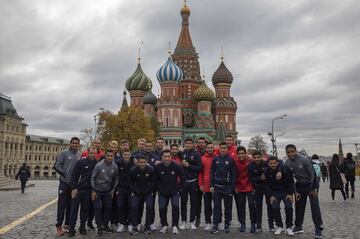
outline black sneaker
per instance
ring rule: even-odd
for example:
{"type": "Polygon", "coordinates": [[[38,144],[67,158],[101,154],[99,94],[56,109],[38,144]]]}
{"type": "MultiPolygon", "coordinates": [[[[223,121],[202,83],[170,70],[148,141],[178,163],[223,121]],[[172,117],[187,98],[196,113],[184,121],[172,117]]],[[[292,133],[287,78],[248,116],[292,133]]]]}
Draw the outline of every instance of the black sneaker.
{"type": "Polygon", "coordinates": [[[346,198],[349,198],[349,194],[346,194],[346,198]]]}
{"type": "Polygon", "coordinates": [[[104,233],[103,232],[102,228],[98,228],[97,231],[98,236],[100,236],[104,233]]]}
{"type": "Polygon", "coordinates": [[[303,233],[304,231],[302,227],[296,226],[295,226],[293,230],[293,233],[296,234],[303,233]]]}
{"type": "Polygon", "coordinates": [[[195,226],[198,228],[200,225],[200,218],[197,218],[195,222],[195,226]]]}
{"type": "Polygon", "coordinates": [[[150,235],[152,232],[152,231],[150,227],[145,227],[144,232],[143,230],[144,234],[150,235]]]}
{"type": "Polygon", "coordinates": [[[139,233],[138,229],[136,228],[138,227],[134,227],[132,231],[131,233],[130,231],[130,235],[135,235],[139,233]]]}
{"type": "Polygon", "coordinates": [[[68,233],[68,237],[74,237],[75,235],[75,230],[74,229],[70,229],[68,233]]]}
{"type": "Polygon", "coordinates": [[[79,233],[82,235],[87,235],[87,232],[84,226],[79,228],[79,233]]]}
{"type": "Polygon", "coordinates": [[[230,225],[225,225],[224,229],[225,233],[229,233],[230,231],[230,225]]]}
{"type": "Polygon", "coordinates": [[[256,230],[260,232],[263,232],[262,226],[261,225],[257,225],[256,230]]]}
{"type": "Polygon", "coordinates": [[[210,232],[211,234],[215,234],[219,232],[218,226],[214,226],[212,230],[210,232]]]}
{"type": "Polygon", "coordinates": [[[353,199],[355,195],[354,196],[354,192],[351,193],[351,198],[353,199]]]}
{"type": "Polygon", "coordinates": [[[92,230],[95,230],[95,228],[91,222],[89,223],[87,223],[88,228],[92,230]]]}
{"type": "Polygon", "coordinates": [[[113,230],[107,226],[105,226],[105,228],[104,226],[102,230],[107,233],[113,233],[113,230]]]}

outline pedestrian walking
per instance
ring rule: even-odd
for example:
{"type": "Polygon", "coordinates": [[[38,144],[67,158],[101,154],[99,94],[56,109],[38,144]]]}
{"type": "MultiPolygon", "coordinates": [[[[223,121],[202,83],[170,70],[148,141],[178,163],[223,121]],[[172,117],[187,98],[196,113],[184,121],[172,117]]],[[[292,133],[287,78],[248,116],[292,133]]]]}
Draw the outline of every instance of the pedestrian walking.
{"type": "Polygon", "coordinates": [[[347,153],[347,157],[344,159],[343,166],[344,171],[346,179],[345,189],[346,197],[349,198],[349,186],[351,186],[351,198],[354,198],[355,196],[355,183],[354,185],[355,179],[355,172],[356,166],[355,162],[352,157],[353,156],[351,152],[347,153]]]}
{"type": "Polygon", "coordinates": [[[330,182],[331,196],[334,201],[335,199],[335,192],[336,190],[340,190],[342,194],[344,201],[346,200],[346,195],[344,189],[344,183],[346,183],[345,175],[344,174],[344,170],[342,166],[339,162],[339,158],[338,154],[333,154],[333,156],[331,162],[329,166],[329,172],[330,182]]]}
{"type": "Polygon", "coordinates": [[[19,169],[15,177],[15,178],[17,181],[20,177],[21,185],[21,193],[24,193],[26,185],[26,183],[31,176],[30,170],[26,163],[23,163],[21,167],[19,169]]]}

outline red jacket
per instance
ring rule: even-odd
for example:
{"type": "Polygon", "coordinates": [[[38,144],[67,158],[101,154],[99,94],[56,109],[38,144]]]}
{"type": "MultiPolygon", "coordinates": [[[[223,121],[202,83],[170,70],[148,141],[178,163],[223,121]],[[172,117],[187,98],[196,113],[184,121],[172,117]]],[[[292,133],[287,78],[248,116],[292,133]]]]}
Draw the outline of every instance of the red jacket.
{"type": "Polygon", "coordinates": [[[171,156],[171,160],[176,163],[180,165],[181,163],[181,161],[179,157],[177,156],[171,156]]]}
{"type": "Polygon", "coordinates": [[[252,192],[253,190],[253,186],[249,179],[248,170],[248,166],[250,163],[251,162],[247,156],[246,159],[241,161],[236,157],[235,161],[237,172],[236,184],[236,188],[238,192],[252,192]]]}
{"type": "Polygon", "coordinates": [[[203,168],[202,169],[199,173],[198,176],[198,183],[199,187],[202,186],[204,187],[204,192],[210,192],[210,174],[212,162],[215,156],[214,152],[212,155],[209,155],[206,151],[205,153],[201,158],[203,168]]]}
{"type": "MultiPolygon", "coordinates": [[[[233,146],[228,147],[228,154],[234,161],[237,155],[237,146],[235,145],[231,145],[233,146]]],[[[216,156],[220,155],[220,149],[219,147],[215,149],[214,153],[216,156]]]]}

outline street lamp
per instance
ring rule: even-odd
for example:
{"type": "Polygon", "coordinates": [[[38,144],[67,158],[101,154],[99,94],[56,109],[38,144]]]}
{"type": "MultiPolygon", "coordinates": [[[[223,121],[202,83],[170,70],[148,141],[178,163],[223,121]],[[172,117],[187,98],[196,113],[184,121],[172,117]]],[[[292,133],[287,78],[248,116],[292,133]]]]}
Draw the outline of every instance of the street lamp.
{"type": "Polygon", "coordinates": [[[272,119],[272,123],[271,132],[268,133],[271,137],[272,146],[273,150],[272,149],[273,155],[277,157],[278,156],[277,154],[276,141],[276,137],[280,136],[281,134],[275,137],[274,134],[274,123],[276,120],[283,119],[288,116],[285,113],[284,115],[278,116],[272,119]]]}

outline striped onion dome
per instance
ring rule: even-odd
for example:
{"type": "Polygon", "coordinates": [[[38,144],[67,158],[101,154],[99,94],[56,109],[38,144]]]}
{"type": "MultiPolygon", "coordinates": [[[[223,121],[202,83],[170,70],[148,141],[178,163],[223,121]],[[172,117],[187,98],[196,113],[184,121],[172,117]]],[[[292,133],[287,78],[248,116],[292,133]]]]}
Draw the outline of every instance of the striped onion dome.
{"type": "Polygon", "coordinates": [[[143,98],[143,102],[144,106],[146,104],[156,105],[157,101],[157,98],[152,92],[150,88],[147,93],[143,98]]]}
{"type": "Polygon", "coordinates": [[[230,84],[233,82],[233,78],[232,73],[228,70],[223,61],[221,61],[221,63],[217,70],[214,73],[212,77],[212,81],[214,85],[220,83],[226,83],[230,84]]]}
{"type": "Polygon", "coordinates": [[[214,92],[209,88],[204,80],[203,80],[201,84],[198,89],[194,91],[193,98],[194,96],[195,101],[213,101],[215,98],[214,92]]]}
{"type": "Polygon", "coordinates": [[[151,81],[149,77],[144,73],[141,67],[140,63],[139,63],[135,71],[127,80],[125,85],[127,90],[129,91],[136,90],[140,90],[147,91],[149,86],[149,81],[151,81]]]}
{"type": "Polygon", "coordinates": [[[158,70],[157,74],[157,78],[160,84],[161,83],[167,81],[174,81],[179,82],[181,81],[183,77],[183,73],[181,69],[174,63],[171,57],[169,57],[165,64],[158,70]]]}

